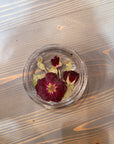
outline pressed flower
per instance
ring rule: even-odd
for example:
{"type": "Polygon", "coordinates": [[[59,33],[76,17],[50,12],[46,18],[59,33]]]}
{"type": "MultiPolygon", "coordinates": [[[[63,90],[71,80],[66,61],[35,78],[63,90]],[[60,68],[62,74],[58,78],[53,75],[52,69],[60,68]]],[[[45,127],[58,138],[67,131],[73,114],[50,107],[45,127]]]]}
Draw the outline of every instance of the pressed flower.
{"type": "Polygon", "coordinates": [[[70,84],[71,83],[75,81],[75,83],[78,81],[79,77],[79,73],[78,73],[74,71],[65,71],[63,74],[63,78],[66,82],[67,81],[67,77],[69,77],[70,84]]]}
{"type": "Polygon", "coordinates": [[[50,101],[58,102],[61,101],[61,100],[63,97],[65,93],[67,88],[64,82],[60,79],[59,79],[55,73],[49,72],[51,73],[47,73],[45,77],[46,78],[39,79],[37,83],[36,88],[37,93],[43,100],[50,101]]]}
{"type": "Polygon", "coordinates": [[[62,63],[61,64],[61,59],[58,57],[56,56],[52,59],[51,60],[52,65],[58,68],[61,67],[62,63]]]}

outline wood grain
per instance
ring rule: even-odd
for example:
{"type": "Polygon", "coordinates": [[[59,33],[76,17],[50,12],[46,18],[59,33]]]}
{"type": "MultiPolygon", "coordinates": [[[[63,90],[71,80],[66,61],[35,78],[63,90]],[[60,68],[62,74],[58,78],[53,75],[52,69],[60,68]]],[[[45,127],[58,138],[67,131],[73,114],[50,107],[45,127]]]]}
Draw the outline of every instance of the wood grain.
{"type": "Polygon", "coordinates": [[[1,6],[0,10],[1,14],[0,21],[0,31],[2,31],[19,26],[25,24],[29,24],[35,22],[41,21],[42,20],[51,18],[57,16],[63,15],[68,13],[71,12],[82,10],[86,8],[95,7],[101,5],[114,2],[112,1],[114,0],[96,0],[92,1],[88,0],[77,1],[67,0],[51,0],[45,1],[35,0],[29,1],[31,0],[18,0],[15,2],[7,2],[1,1],[1,6]]]}
{"type": "Polygon", "coordinates": [[[113,125],[114,117],[113,113],[114,81],[114,29],[113,25],[114,19],[113,12],[114,14],[114,2],[111,0],[92,0],[94,1],[86,0],[81,1],[63,0],[50,0],[46,1],[34,0],[31,1],[27,0],[22,0],[12,1],[8,0],[6,1],[0,1],[0,10],[1,14],[0,19],[0,89],[0,144],[74,144],[113,144],[114,142],[113,133],[114,135],[113,125]],[[81,99],[70,106],[62,109],[52,110],[46,110],[32,101],[27,95],[23,87],[22,78],[22,71],[27,59],[34,50],[38,49],[47,44],[51,44],[56,43],[61,44],[77,51],[85,61],[88,69],[89,80],[87,88],[81,99]]]}

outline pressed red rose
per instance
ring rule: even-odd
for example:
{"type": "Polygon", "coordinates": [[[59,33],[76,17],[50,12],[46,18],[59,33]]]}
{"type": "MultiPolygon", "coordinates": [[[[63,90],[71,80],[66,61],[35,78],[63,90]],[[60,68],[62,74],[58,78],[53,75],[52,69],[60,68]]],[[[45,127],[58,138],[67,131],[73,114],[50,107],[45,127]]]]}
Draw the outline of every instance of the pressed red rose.
{"type": "Polygon", "coordinates": [[[50,73],[52,72],[48,73],[47,73],[45,77],[46,78],[39,79],[37,83],[36,88],[37,93],[43,100],[50,101],[58,102],[61,101],[61,100],[63,97],[65,93],[67,88],[64,82],[60,79],[59,79],[55,73],[50,73]]]}
{"type": "Polygon", "coordinates": [[[52,59],[51,60],[52,65],[58,68],[59,66],[60,58],[56,56],[52,59]]]}
{"type": "Polygon", "coordinates": [[[69,81],[72,83],[74,80],[76,84],[77,80],[78,82],[79,77],[79,73],[78,73],[74,71],[65,71],[63,74],[63,78],[66,82],[67,78],[68,75],[69,77],[69,81]]]}

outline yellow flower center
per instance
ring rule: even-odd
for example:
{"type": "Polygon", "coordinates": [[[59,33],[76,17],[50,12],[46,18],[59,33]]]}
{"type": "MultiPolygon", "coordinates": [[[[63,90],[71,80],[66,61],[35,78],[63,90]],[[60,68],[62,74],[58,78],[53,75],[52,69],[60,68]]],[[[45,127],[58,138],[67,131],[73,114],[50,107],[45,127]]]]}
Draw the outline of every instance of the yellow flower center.
{"type": "Polygon", "coordinates": [[[56,91],[56,87],[55,84],[52,84],[50,82],[47,88],[49,93],[52,93],[56,91]]]}

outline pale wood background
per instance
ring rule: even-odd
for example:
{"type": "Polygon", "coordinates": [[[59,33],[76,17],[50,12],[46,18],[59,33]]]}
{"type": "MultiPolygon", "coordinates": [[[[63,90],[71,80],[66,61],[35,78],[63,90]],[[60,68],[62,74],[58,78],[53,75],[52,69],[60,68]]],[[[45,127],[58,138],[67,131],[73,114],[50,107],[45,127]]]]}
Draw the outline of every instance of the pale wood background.
{"type": "Polygon", "coordinates": [[[114,0],[18,0],[14,1],[8,0],[0,0],[0,144],[78,144],[114,144],[113,110],[114,82],[114,0]],[[52,43],[62,44],[76,50],[84,58],[88,68],[89,76],[89,82],[86,90],[82,98],[76,103],[66,108],[55,110],[47,110],[36,104],[29,98],[24,90],[22,82],[22,71],[26,61],[30,54],[36,49],[48,44],[54,44],[52,43]]]}

